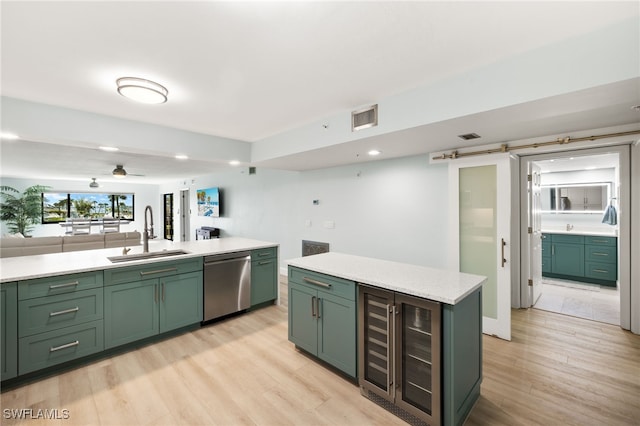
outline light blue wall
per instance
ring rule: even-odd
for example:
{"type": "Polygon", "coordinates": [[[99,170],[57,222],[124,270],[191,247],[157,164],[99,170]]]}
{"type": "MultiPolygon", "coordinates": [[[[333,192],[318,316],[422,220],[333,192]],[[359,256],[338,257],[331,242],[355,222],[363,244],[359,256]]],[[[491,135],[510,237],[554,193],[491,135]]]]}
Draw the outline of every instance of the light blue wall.
{"type": "Polygon", "coordinates": [[[301,240],[327,241],[333,251],[436,267],[446,265],[448,205],[446,164],[430,165],[426,155],[421,155],[304,172],[292,172],[258,169],[256,175],[249,175],[246,168],[197,178],[193,181],[160,186],[160,192],[174,192],[177,196],[181,188],[188,187],[191,195],[191,211],[196,212],[195,194],[197,189],[218,186],[223,190],[223,217],[217,218],[191,216],[191,239],[199,226],[214,226],[222,229],[222,236],[239,236],[277,242],[280,246],[282,260],[301,256],[301,240]],[[325,221],[333,221],[335,228],[325,228],[325,221]],[[319,200],[319,205],[313,205],[313,200],[319,200]]]}

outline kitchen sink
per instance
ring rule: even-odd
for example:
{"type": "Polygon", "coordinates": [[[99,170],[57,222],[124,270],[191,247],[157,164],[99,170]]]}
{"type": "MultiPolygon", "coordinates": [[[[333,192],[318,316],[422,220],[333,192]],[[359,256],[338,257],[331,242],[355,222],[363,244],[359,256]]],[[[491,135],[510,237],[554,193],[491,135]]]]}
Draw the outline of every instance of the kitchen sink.
{"type": "Polygon", "coordinates": [[[166,250],[160,251],[126,255],[119,256],[115,256],[107,257],[112,263],[118,263],[130,261],[151,259],[168,257],[180,255],[189,254],[189,252],[181,249],[174,250],[166,250]]]}

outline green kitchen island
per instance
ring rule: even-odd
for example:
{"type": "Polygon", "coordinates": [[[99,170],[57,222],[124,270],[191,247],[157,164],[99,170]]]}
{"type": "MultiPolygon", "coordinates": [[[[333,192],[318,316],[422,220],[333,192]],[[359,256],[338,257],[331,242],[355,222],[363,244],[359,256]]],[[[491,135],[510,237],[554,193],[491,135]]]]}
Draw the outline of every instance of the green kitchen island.
{"type": "Polygon", "coordinates": [[[338,253],[324,253],[288,261],[289,340],[301,349],[357,381],[362,394],[410,423],[437,425],[461,425],[479,397],[482,378],[482,322],[481,289],[486,277],[338,253]]]}

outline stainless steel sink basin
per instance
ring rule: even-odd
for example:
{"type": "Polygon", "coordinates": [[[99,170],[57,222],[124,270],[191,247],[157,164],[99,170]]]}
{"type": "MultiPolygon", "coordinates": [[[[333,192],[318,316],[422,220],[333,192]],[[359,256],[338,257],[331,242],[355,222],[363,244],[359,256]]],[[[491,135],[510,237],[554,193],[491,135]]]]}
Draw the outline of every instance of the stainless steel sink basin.
{"type": "Polygon", "coordinates": [[[174,250],[166,250],[154,252],[141,253],[137,254],[133,254],[118,256],[112,256],[107,258],[113,263],[116,263],[139,260],[151,259],[168,257],[187,254],[190,252],[179,249],[174,250]]]}

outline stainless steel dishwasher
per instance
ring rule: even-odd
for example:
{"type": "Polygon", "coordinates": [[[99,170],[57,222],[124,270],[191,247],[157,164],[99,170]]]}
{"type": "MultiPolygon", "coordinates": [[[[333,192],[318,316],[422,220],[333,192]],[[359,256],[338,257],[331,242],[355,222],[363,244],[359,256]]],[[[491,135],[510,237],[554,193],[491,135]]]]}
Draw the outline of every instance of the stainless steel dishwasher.
{"type": "Polygon", "coordinates": [[[250,252],[237,252],[227,254],[208,256],[204,257],[204,322],[250,308],[251,270],[251,259],[250,252]]]}

